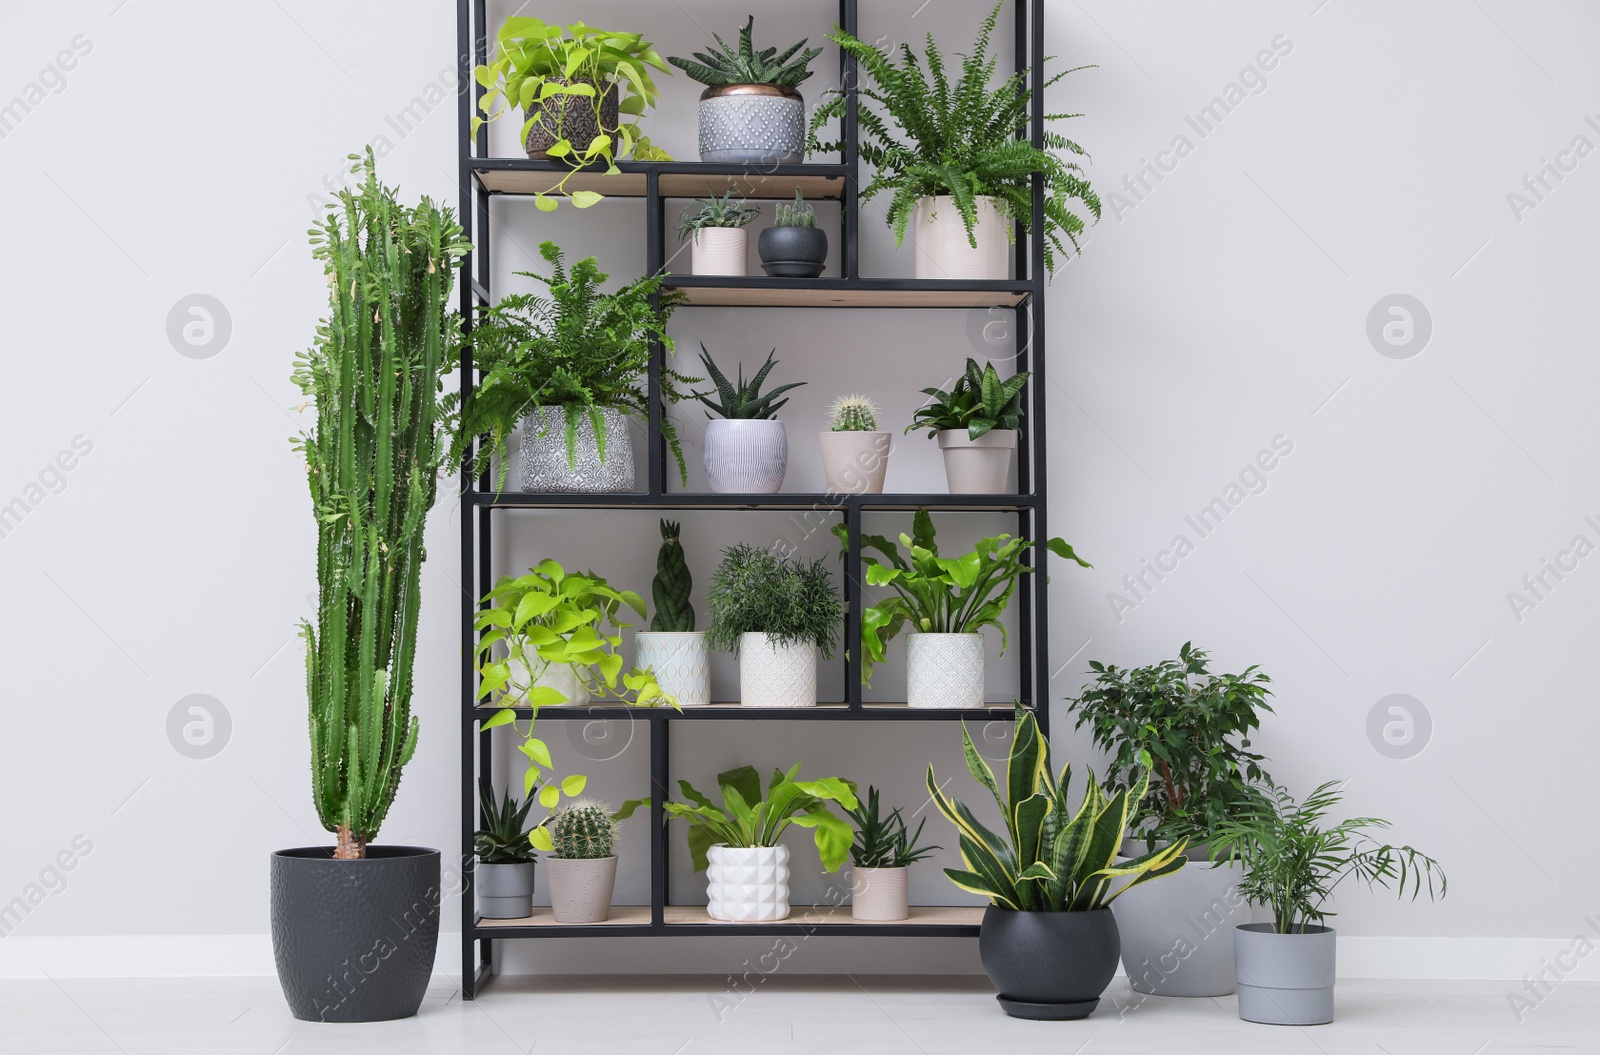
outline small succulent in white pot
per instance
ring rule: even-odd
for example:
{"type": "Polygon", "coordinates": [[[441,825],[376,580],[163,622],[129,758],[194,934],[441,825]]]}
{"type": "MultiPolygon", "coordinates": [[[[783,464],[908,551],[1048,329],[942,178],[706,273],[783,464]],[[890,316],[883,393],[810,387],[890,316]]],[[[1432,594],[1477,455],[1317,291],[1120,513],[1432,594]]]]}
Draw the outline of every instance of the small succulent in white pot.
{"type": "Polygon", "coordinates": [[[693,249],[691,270],[693,275],[745,277],[748,242],[748,225],[759,216],[759,208],[734,198],[731,187],[721,198],[714,196],[697,200],[681,212],[678,232],[681,240],[691,240],[693,249]]]}
{"type": "Polygon", "coordinates": [[[789,400],[778,396],[806,382],[792,382],[763,393],[762,386],[776,363],[774,350],[747,384],[741,363],[734,382],[717,366],[702,342],[700,358],[714,386],[714,391],[693,394],[707,409],[708,422],[704,439],[704,462],[710,488],[717,493],[747,494],[776,493],[780,488],[787,469],[787,438],[783,423],[776,419],[776,414],[789,400]]]}
{"type": "Polygon", "coordinates": [[[870,398],[860,395],[846,395],[836,400],[831,408],[830,428],[819,435],[827,489],[829,494],[882,494],[892,442],[891,434],[878,428],[878,408],[870,398]]]}
{"type": "Polygon", "coordinates": [[[856,836],[851,846],[852,869],[851,880],[853,919],[865,921],[897,921],[909,918],[908,889],[908,871],[910,865],[929,856],[942,847],[918,845],[927,818],[921,820],[915,832],[908,832],[900,809],[896,808],[886,815],[881,812],[879,790],[870,784],[864,797],[860,797],[857,806],[847,811],[856,828],[856,836]]]}

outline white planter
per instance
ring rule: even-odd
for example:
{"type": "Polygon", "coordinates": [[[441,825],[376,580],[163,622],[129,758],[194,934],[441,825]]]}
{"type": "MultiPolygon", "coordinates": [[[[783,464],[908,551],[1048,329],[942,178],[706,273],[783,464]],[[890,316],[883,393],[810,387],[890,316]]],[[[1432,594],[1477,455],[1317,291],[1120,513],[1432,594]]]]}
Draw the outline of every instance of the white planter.
{"type": "Polygon", "coordinates": [[[831,494],[878,494],[883,492],[888,460],[892,444],[892,435],[887,432],[844,432],[824,431],[819,436],[827,490],[831,494]]]}
{"type": "Polygon", "coordinates": [[[707,424],[704,436],[704,464],[709,484],[714,492],[725,494],[757,494],[777,492],[781,486],[787,469],[787,440],[783,422],[774,419],[758,420],[711,419],[707,424]]]}
{"type": "Polygon", "coordinates": [[[1008,493],[1013,452],[1017,444],[1017,433],[1013,430],[992,430],[973,441],[966,430],[940,430],[937,434],[937,443],[943,455],[949,494],[1001,494],[1008,493]]]}
{"type": "Polygon", "coordinates": [[[753,707],[780,707],[813,706],[817,701],[817,648],[808,641],[775,647],[764,633],[745,633],[740,636],[739,657],[741,705],[753,707]]]}
{"type": "MultiPolygon", "coordinates": [[[[560,706],[585,706],[590,702],[591,696],[585,684],[570,664],[546,663],[540,675],[532,680],[530,687],[551,687],[562,693],[567,698],[560,706]]],[[[529,684],[529,674],[527,666],[519,660],[507,660],[511,675],[511,682],[517,684],[529,684]]],[[[523,701],[507,701],[513,705],[520,705],[523,701]]]]}
{"type": "Polygon", "coordinates": [[[787,847],[734,848],[717,843],[708,849],[708,913],[713,919],[732,922],[764,922],[786,919],[789,914],[789,851],[787,847]]]}
{"type": "Polygon", "coordinates": [[[635,636],[635,667],[652,669],[663,691],[675,696],[681,706],[699,706],[710,704],[710,665],[704,632],[672,632],[640,631],[635,636]]]}
{"type": "Polygon", "coordinates": [[[616,856],[594,859],[565,859],[548,856],[544,859],[554,918],[559,923],[599,923],[608,919],[613,894],[617,860],[616,856]]]}
{"type": "MultiPolygon", "coordinates": [[[[1191,855],[1189,863],[1177,872],[1128,891],[1112,903],[1121,940],[1121,960],[1133,990],[1170,997],[1212,997],[1235,992],[1234,926],[1251,921],[1251,909],[1234,888],[1243,875],[1238,864],[1214,863],[1191,855]]],[[[1131,848],[1137,854],[1144,853],[1144,845],[1131,848]]]]}
{"type": "Polygon", "coordinates": [[[909,918],[908,895],[908,867],[892,868],[854,868],[851,875],[852,905],[852,918],[864,921],[899,921],[909,918]]]}
{"type": "Polygon", "coordinates": [[[984,669],[985,647],[981,634],[975,633],[911,633],[908,638],[907,701],[911,708],[978,708],[984,705],[984,669]]]}
{"type": "Polygon", "coordinates": [[[536,408],[523,418],[519,426],[521,438],[520,459],[522,491],[538,493],[623,493],[634,490],[635,476],[631,437],[626,418],[615,408],[601,408],[606,436],[605,460],[600,458],[597,440],[588,415],[584,414],[576,431],[575,462],[569,465],[565,434],[565,409],[556,405],[536,408]]]}
{"type": "Polygon", "coordinates": [[[747,228],[701,228],[694,234],[692,244],[692,274],[699,276],[721,276],[744,277],[747,273],[746,267],[748,238],[747,228]]]}
{"type": "Polygon", "coordinates": [[[977,242],[976,249],[971,245],[960,213],[950,196],[920,198],[914,215],[916,274],[917,279],[983,280],[1007,280],[1010,276],[1009,265],[1012,245],[1007,235],[1007,221],[992,197],[979,197],[975,200],[977,219],[973,233],[977,242]]]}
{"type": "Polygon", "coordinates": [[[474,876],[479,914],[485,918],[498,919],[525,919],[532,915],[532,895],[535,883],[535,861],[501,864],[476,863],[474,876]]]}

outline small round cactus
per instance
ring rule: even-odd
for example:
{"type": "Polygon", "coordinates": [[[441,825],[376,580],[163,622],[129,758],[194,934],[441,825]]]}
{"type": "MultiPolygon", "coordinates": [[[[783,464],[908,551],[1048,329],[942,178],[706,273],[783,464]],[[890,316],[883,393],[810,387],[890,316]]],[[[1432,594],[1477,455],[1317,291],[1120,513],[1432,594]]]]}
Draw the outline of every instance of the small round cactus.
{"type": "Polygon", "coordinates": [[[557,810],[550,823],[554,855],[564,860],[607,858],[615,855],[615,840],[617,825],[609,805],[585,799],[580,799],[557,810]]]}
{"type": "Polygon", "coordinates": [[[871,399],[857,395],[848,395],[836,400],[831,408],[832,417],[831,432],[873,432],[878,430],[876,417],[878,409],[871,399]]]}

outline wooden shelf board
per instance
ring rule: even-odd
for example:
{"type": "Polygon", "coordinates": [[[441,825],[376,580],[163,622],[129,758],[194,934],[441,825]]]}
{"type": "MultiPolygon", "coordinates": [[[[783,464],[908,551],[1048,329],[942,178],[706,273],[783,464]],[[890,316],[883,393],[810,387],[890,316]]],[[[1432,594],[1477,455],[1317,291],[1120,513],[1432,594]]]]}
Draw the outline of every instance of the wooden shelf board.
{"type": "Polygon", "coordinates": [[[679,281],[668,280],[668,287],[683,290],[691,306],[769,307],[985,308],[990,307],[1017,307],[1026,297],[1026,293],[1013,290],[939,289],[902,289],[875,287],[820,286],[813,288],[798,286],[700,286],[687,279],[679,281]]]}
{"type": "MultiPolygon", "coordinates": [[[[775,926],[805,924],[885,927],[906,926],[979,926],[986,908],[982,906],[911,906],[909,919],[897,921],[863,921],[853,919],[849,905],[834,906],[830,905],[808,906],[794,905],[787,919],[771,922],[775,926]]],[[[743,927],[767,925],[762,923],[718,921],[710,917],[705,906],[688,906],[666,905],[664,912],[664,922],[667,926],[696,925],[743,927]]]]}
{"type": "Polygon", "coordinates": [[[478,925],[482,927],[535,927],[578,926],[593,927],[650,925],[652,921],[651,907],[647,905],[631,906],[621,906],[613,905],[608,920],[599,923],[581,924],[560,923],[556,919],[548,906],[536,906],[531,917],[512,919],[503,919],[480,917],[478,925]]]}
{"type": "MultiPolygon", "coordinates": [[[[842,195],[845,177],[834,175],[801,175],[662,172],[659,177],[660,194],[667,198],[705,197],[709,194],[721,194],[731,189],[741,198],[784,200],[792,199],[798,189],[809,200],[836,200],[842,195]]],[[[561,171],[534,169],[488,169],[477,172],[480,183],[493,194],[530,195],[552,191],[566,174],[561,171]]],[[[613,175],[597,172],[577,172],[568,178],[564,188],[566,192],[587,190],[618,197],[644,197],[647,191],[647,175],[641,171],[626,171],[613,175]]]]}

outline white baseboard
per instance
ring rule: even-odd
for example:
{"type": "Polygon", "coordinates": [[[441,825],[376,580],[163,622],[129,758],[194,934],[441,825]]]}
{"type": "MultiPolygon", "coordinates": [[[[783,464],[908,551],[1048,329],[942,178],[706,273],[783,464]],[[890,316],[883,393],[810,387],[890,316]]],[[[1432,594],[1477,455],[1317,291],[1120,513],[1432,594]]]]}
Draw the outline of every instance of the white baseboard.
{"type": "MultiPolygon", "coordinates": [[[[6,937],[0,940],[0,978],[81,977],[223,977],[276,975],[268,935],[239,935],[6,937]]],[[[1549,970],[1572,980],[1600,981],[1600,958],[1574,953],[1573,938],[1441,938],[1342,936],[1338,943],[1338,976],[1346,978],[1473,980],[1517,980],[1549,970]]],[[[584,965],[597,973],[639,973],[640,957],[629,953],[633,941],[609,939],[608,956],[584,965]],[[604,971],[607,960],[618,965],[614,972],[604,971]]],[[[441,934],[435,969],[436,976],[459,977],[459,947],[457,934],[441,934]]],[[[892,973],[918,974],[918,938],[898,939],[905,962],[892,973]]],[[[736,969],[737,955],[748,955],[747,944],[729,947],[729,963],[724,969],[707,962],[707,972],[736,969]]],[[[901,957],[884,948],[872,959],[884,968],[901,957]]],[[[658,945],[660,939],[634,939],[658,945]]]]}

